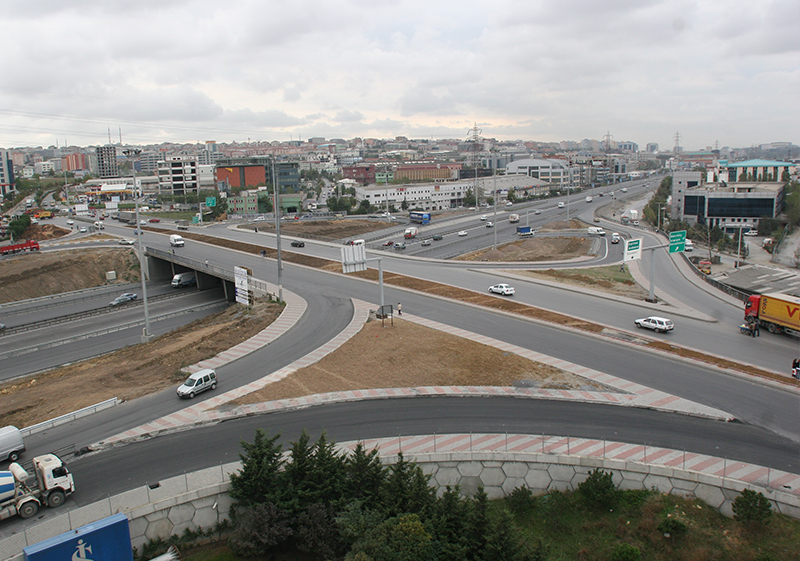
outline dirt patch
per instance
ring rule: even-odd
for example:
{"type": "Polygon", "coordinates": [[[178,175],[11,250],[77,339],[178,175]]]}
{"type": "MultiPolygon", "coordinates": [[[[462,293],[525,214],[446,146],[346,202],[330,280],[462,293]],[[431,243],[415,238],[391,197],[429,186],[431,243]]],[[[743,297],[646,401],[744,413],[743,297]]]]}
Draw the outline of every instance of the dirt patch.
{"type": "Polygon", "coordinates": [[[368,322],[355,337],[317,363],[299,370],[290,376],[235,401],[236,405],[300,397],[313,394],[364,389],[431,386],[506,386],[545,387],[555,389],[602,391],[608,388],[571,373],[489,346],[464,340],[454,335],[395,318],[393,326],[382,327],[380,320],[368,322]]]}
{"type": "MultiPolygon", "coordinates": [[[[311,237],[317,239],[332,241],[358,236],[363,234],[388,228],[397,227],[397,222],[390,222],[374,220],[362,220],[353,219],[349,220],[318,220],[314,221],[300,220],[282,221],[280,227],[282,232],[311,237]]],[[[240,228],[249,229],[257,228],[272,231],[276,230],[274,224],[265,221],[240,226],[240,228]]]]}
{"type": "Polygon", "coordinates": [[[284,306],[259,300],[249,313],[240,305],[235,305],[222,312],[193,322],[144,344],[135,345],[113,353],[54,370],[21,380],[0,385],[0,425],[28,426],[115,397],[125,401],[159,391],[171,386],[177,386],[186,376],[180,369],[209,358],[253,336],[271,324],[281,313],[284,306]]]}
{"type": "Polygon", "coordinates": [[[140,268],[135,253],[129,248],[105,248],[88,250],[22,254],[4,258],[0,270],[0,304],[110,284],[136,282],[140,280],[140,268]],[[115,271],[118,279],[112,282],[105,281],[107,271],[115,271]]]}
{"type": "Polygon", "coordinates": [[[628,273],[622,272],[615,266],[588,269],[584,271],[579,269],[565,270],[556,270],[552,269],[544,270],[532,270],[522,271],[518,270],[508,271],[519,275],[553,281],[572,286],[589,289],[640,300],[647,298],[649,293],[632,279],[628,273]]]}
{"type": "Polygon", "coordinates": [[[547,238],[543,237],[538,238],[534,237],[501,245],[495,249],[491,248],[477,251],[457,257],[454,260],[470,261],[523,262],[530,261],[568,260],[589,255],[593,244],[593,240],[583,237],[547,238]]]}
{"type": "Polygon", "coordinates": [[[26,229],[21,238],[40,241],[56,239],[67,235],[71,233],[71,231],[53,224],[43,224],[32,224],[26,229]]]}

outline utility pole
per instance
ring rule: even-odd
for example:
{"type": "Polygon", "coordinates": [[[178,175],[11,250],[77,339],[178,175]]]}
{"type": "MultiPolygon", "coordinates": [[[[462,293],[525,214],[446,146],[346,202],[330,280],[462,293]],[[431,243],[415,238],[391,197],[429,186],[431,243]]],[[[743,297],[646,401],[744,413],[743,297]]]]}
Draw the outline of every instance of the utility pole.
{"type": "MultiPolygon", "coordinates": [[[[136,183],[135,168],[135,163],[131,160],[131,166],[133,181],[133,191],[135,203],[135,208],[137,239],[137,245],[138,257],[140,265],[140,273],[142,290],[145,324],[141,338],[141,342],[145,343],[151,340],[153,336],[150,330],[149,319],[149,313],[147,296],[146,277],[146,269],[144,255],[142,245],[142,238],[143,232],[141,228],[139,214],[139,194],[136,183]]],[[[142,153],[140,149],[127,149],[122,151],[129,159],[142,153]]]]}
{"type": "Polygon", "coordinates": [[[467,140],[472,142],[471,150],[472,152],[472,161],[475,173],[475,186],[476,208],[480,208],[481,194],[479,186],[478,167],[479,145],[481,139],[480,135],[482,130],[477,128],[477,122],[475,126],[468,132],[472,134],[467,140]]]}
{"type": "Polygon", "coordinates": [[[274,155],[271,159],[272,175],[274,198],[274,210],[276,233],[277,261],[278,289],[278,298],[281,303],[283,301],[282,294],[282,259],[281,250],[280,227],[280,203],[277,179],[276,162],[274,155]]]}

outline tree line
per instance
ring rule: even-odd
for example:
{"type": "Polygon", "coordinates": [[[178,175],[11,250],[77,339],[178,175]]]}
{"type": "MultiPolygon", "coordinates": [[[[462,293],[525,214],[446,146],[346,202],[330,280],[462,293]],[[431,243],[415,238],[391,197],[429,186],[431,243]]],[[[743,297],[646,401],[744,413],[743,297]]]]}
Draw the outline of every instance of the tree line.
{"type": "Polygon", "coordinates": [[[420,467],[399,454],[396,464],[383,466],[376,449],[368,451],[359,443],[350,455],[337,451],[334,442],[327,440],[325,433],[313,444],[305,431],[290,447],[287,456],[278,442],[280,435],[270,436],[259,428],[252,443],[242,441],[241,470],[231,476],[231,495],[236,501],[230,512],[234,529],[227,543],[236,554],[244,557],[264,559],[301,552],[320,560],[378,561],[538,561],[546,558],[546,548],[540,543],[527,543],[517,529],[513,515],[499,504],[490,503],[482,488],[474,497],[464,497],[458,488],[448,488],[439,497],[420,467]]]}

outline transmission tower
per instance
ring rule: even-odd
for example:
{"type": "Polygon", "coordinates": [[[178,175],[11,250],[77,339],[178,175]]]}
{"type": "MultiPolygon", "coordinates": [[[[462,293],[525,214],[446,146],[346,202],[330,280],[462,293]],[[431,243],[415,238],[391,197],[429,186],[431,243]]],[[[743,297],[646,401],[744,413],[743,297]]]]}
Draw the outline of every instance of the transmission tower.
{"type": "Polygon", "coordinates": [[[680,143],[681,139],[681,136],[679,132],[676,132],[674,136],[674,142],[675,140],[674,148],[673,152],[676,154],[680,151],[681,147],[680,143]]]}
{"type": "Polygon", "coordinates": [[[477,129],[477,123],[475,123],[474,127],[468,131],[468,136],[467,141],[471,143],[472,160],[473,168],[475,172],[475,187],[476,207],[480,207],[482,191],[479,184],[478,165],[482,139],[480,135],[483,129],[477,129]]]}
{"type": "Polygon", "coordinates": [[[611,139],[613,138],[613,134],[612,136],[608,130],[606,134],[603,138],[604,138],[605,146],[605,152],[608,154],[611,150],[611,139]]]}

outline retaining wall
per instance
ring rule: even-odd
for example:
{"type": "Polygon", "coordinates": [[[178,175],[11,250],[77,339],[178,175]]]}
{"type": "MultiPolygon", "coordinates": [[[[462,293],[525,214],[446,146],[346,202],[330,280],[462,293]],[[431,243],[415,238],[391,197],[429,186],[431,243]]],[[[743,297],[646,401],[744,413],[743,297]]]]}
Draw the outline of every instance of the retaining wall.
{"type": "MultiPolygon", "coordinates": [[[[443,453],[406,454],[405,459],[418,463],[426,474],[431,475],[431,483],[441,491],[447,486],[460,485],[464,494],[473,494],[481,485],[490,498],[501,498],[517,487],[528,487],[535,494],[542,494],[550,490],[575,490],[595,467],[612,472],[614,481],[620,489],[655,489],[662,492],[698,498],[727,516],[732,516],[732,503],[745,488],[762,492],[776,511],[800,519],[800,497],[791,493],[738,480],[681,469],[642,463],[573,455],[496,452],[447,452],[443,453]]],[[[148,540],[183,533],[184,529],[210,528],[227,518],[232,501],[228,495],[230,473],[238,471],[242,464],[235,462],[164,480],[155,488],[141,487],[56,516],[0,541],[0,561],[23,561],[22,548],[117,513],[124,513],[129,518],[132,546],[141,548],[148,540]]],[[[382,457],[384,463],[391,464],[397,456],[382,457]]],[[[341,449],[353,449],[356,443],[340,444],[341,449]]]]}

